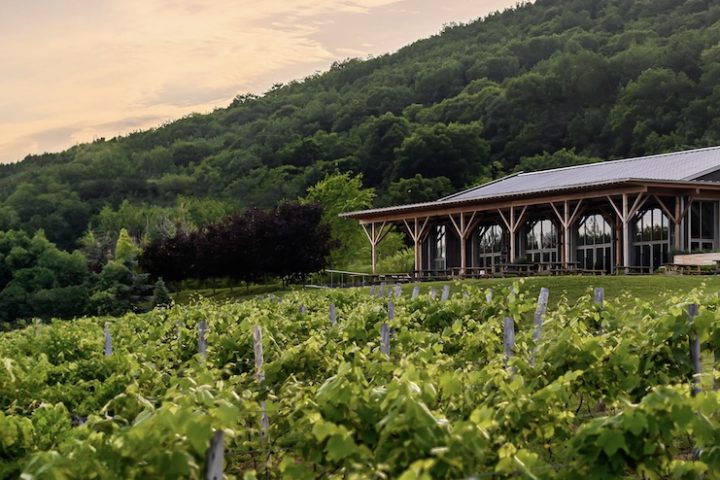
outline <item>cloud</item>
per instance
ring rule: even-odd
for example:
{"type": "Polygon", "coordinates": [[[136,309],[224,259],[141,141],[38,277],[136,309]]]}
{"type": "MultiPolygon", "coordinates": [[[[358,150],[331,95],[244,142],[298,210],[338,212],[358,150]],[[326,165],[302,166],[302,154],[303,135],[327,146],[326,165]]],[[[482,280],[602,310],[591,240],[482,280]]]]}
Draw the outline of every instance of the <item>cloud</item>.
{"type": "Polygon", "coordinates": [[[261,93],[275,83],[289,81],[328,67],[334,60],[382,53],[437,31],[446,21],[468,19],[468,12],[486,13],[487,5],[498,3],[512,4],[511,0],[493,0],[482,6],[468,0],[447,0],[441,4],[433,0],[164,0],[124,0],[120,2],[89,0],[34,0],[30,2],[4,2],[0,19],[0,133],[0,162],[14,161],[31,152],[62,149],[98,136],[110,137],[195,112],[206,112],[227,104],[237,93],[261,93]]]}

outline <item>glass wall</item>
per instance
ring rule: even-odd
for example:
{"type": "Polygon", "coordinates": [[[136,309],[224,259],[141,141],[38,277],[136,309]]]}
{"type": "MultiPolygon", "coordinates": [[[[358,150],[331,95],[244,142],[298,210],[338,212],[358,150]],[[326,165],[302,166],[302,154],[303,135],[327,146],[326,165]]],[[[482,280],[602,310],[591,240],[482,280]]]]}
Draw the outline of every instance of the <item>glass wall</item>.
{"type": "Polygon", "coordinates": [[[670,222],[660,208],[653,208],[641,212],[637,217],[633,239],[633,250],[634,258],[633,265],[637,266],[646,267],[649,271],[653,271],[664,264],[668,262],[670,243],[670,222]]]}
{"type": "Polygon", "coordinates": [[[602,270],[608,272],[612,272],[613,259],[612,228],[602,215],[598,214],[593,214],[584,217],[578,224],[577,241],[577,259],[579,268],[595,270],[602,270]]]}
{"type": "Polygon", "coordinates": [[[507,237],[503,228],[499,225],[480,226],[478,230],[478,241],[476,251],[476,266],[481,267],[492,268],[493,266],[507,263],[507,254],[508,248],[507,237]]]}
{"type": "Polygon", "coordinates": [[[543,263],[558,262],[558,237],[557,230],[553,222],[547,219],[542,219],[528,222],[525,239],[525,255],[529,263],[543,263]]]}
{"type": "Polygon", "coordinates": [[[716,248],[717,230],[718,208],[717,202],[703,201],[696,201],[691,204],[689,220],[690,224],[690,247],[691,251],[695,251],[712,250],[716,248]]]}

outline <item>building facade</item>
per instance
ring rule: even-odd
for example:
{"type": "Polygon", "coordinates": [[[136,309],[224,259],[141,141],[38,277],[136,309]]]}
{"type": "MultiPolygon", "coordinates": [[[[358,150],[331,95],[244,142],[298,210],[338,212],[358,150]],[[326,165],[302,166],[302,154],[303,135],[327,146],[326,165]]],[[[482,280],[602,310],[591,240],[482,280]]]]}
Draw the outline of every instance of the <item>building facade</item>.
{"type": "Polygon", "coordinates": [[[462,275],[499,273],[517,269],[603,273],[628,272],[652,272],[671,261],[675,252],[696,252],[720,249],[720,146],[676,153],[603,162],[536,172],[516,174],[431,202],[345,213],[344,217],[361,222],[371,246],[373,270],[376,264],[376,247],[391,229],[406,232],[415,248],[415,275],[462,275]]]}

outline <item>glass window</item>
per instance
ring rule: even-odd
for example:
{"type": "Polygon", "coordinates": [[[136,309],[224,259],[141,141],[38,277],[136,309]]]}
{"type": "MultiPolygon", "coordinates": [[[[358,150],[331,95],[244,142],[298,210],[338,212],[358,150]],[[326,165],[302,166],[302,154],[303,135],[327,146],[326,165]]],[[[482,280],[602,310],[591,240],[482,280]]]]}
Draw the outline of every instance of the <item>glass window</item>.
{"type": "Polygon", "coordinates": [[[577,264],[579,268],[605,271],[610,272],[612,268],[611,260],[612,238],[612,230],[609,224],[601,214],[591,214],[583,218],[578,224],[577,264]]]}
{"type": "Polygon", "coordinates": [[[652,208],[642,212],[638,215],[634,226],[636,231],[634,246],[634,262],[635,266],[646,267],[648,271],[653,271],[668,261],[670,234],[669,221],[660,208],[652,208]],[[642,232],[638,237],[637,232],[642,232]]]}
{"type": "Polygon", "coordinates": [[[716,237],[717,217],[718,213],[717,206],[717,202],[697,201],[691,205],[689,223],[690,221],[690,234],[691,232],[690,246],[691,250],[696,251],[709,250],[713,249],[716,244],[716,237]]]}
{"type": "Polygon", "coordinates": [[[507,238],[504,230],[500,225],[492,225],[482,226],[478,228],[478,238],[477,261],[477,265],[481,267],[489,267],[506,263],[507,259],[507,238]]]}
{"type": "Polygon", "coordinates": [[[557,230],[553,222],[547,219],[531,221],[527,226],[525,255],[531,263],[553,263],[558,261],[558,248],[559,243],[557,230]]]}

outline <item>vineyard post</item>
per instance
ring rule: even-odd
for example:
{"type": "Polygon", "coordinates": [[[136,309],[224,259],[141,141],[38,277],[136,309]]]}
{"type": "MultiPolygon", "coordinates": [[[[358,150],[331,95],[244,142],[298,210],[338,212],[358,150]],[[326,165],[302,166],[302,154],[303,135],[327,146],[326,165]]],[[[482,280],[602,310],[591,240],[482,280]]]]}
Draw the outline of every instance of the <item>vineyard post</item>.
{"type": "Polygon", "coordinates": [[[412,292],[411,298],[412,300],[416,300],[418,298],[420,290],[420,287],[417,285],[415,285],[412,292]]]}
{"type": "Polygon", "coordinates": [[[487,303],[493,302],[492,301],[493,297],[493,293],[492,289],[488,289],[486,292],[485,298],[487,303]]]}
{"type": "Polygon", "coordinates": [[[370,296],[375,296],[375,285],[371,285],[370,290],[370,296]]]}
{"type": "Polygon", "coordinates": [[[215,430],[206,454],[206,461],[205,480],[222,480],[224,477],[224,434],[222,430],[215,430]]]}
{"type": "Polygon", "coordinates": [[[513,355],[513,351],[515,344],[515,337],[514,320],[510,317],[504,317],[504,345],[505,365],[506,369],[509,365],[509,360],[513,355]]]}
{"type": "Polygon", "coordinates": [[[106,321],[104,327],[104,354],[107,358],[112,355],[112,338],[109,329],[108,323],[106,321]]]}
{"type": "Polygon", "coordinates": [[[388,302],[388,319],[392,320],[395,316],[395,308],[394,303],[392,299],[391,298],[388,302]]]}
{"type": "MultiPolygon", "coordinates": [[[[264,360],[263,357],[262,336],[262,332],[259,326],[255,325],[253,328],[253,343],[256,374],[256,381],[261,385],[264,381],[265,377],[263,369],[264,360]]],[[[264,400],[260,402],[261,410],[261,417],[260,422],[263,436],[267,441],[267,435],[269,427],[269,421],[265,402],[264,400]]]]}
{"type": "Polygon", "coordinates": [[[599,309],[603,309],[604,297],[604,288],[602,287],[596,287],[594,290],[593,299],[594,303],[599,309]]]}
{"type": "Polygon", "coordinates": [[[401,296],[402,292],[401,284],[400,283],[396,283],[395,288],[395,297],[399,298],[401,296]]]}
{"type": "Polygon", "coordinates": [[[385,296],[384,295],[385,289],[385,282],[381,282],[380,284],[378,296],[381,297],[385,296]]]}
{"type": "Polygon", "coordinates": [[[441,299],[442,301],[446,301],[449,299],[450,291],[450,286],[448,285],[444,285],[443,287],[441,299]]]}
{"type": "Polygon", "coordinates": [[[688,321],[690,325],[689,343],[690,353],[694,373],[693,380],[692,395],[695,396],[701,391],[701,341],[694,324],[694,320],[698,313],[698,304],[690,304],[687,309],[688,321]]]}
{"type": "Polygon", "coordinates": [[[381,352],[388,356],[390,355],[390,331],[389,326],[385,321],[381,326],[381,352]]]}
{"type": "Polygon", "coordinates": [[[543,286],[538,297],[536,310],[534,316],[534,322],[535,328],[533,334],[533,339],[535,343],[531,357],[531,365],[535,365],[535,358],[541,334],[543,320],[543,316],[547,308],[547,304],[549,295],[549,290],[543,286]]]}
{"type": "Polygon", "coordinates": [[[429,294],[432,300],[436,298],[436,289],[434,287],[430,287],[429,294]]]}
{"type": "Polygon", "coordinates": [[[304,304],[301,304],[300,309],[300,313],[303,315],[307,314],[306,313],[306,308],[304,304]]]}
{"type": "Polygon", "coordinates": [[[329,307],[329,319],[332,326],[335,326],[337,322],[337,317],[336,308],[334,303],[331,303],[329,307]]]}
{"type": "Polygon", "coordinates": [[[207,323],[205,320],[201,320],[198,325],[198,350],[203,359],[205,359],[207,355],[207,323]]]}

